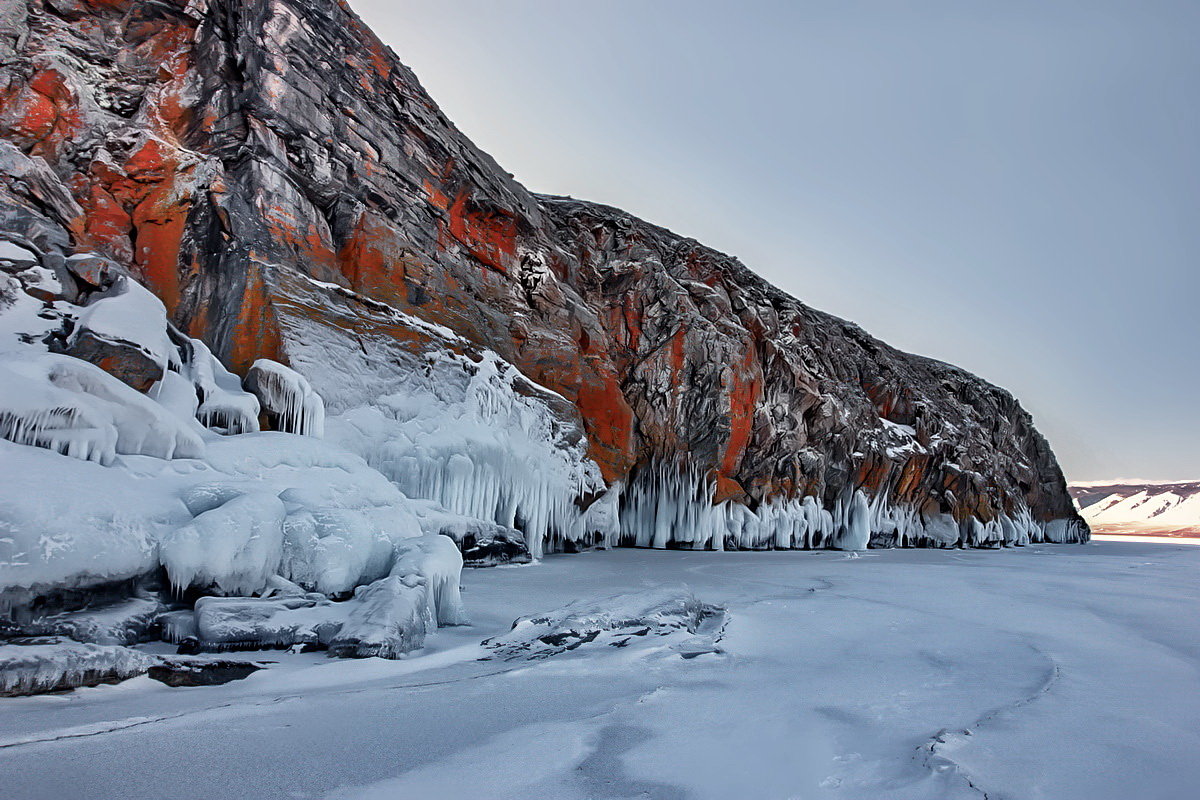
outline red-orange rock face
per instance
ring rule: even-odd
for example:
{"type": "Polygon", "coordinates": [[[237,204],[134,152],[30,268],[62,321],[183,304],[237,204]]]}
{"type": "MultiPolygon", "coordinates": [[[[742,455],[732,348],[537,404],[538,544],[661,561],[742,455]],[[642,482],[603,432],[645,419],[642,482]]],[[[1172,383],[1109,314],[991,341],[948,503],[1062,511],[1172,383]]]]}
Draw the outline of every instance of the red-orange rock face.
{"type": "Polygon", "coordinates": [[[843,320],[815,311],[768,285],[734,259],[608,207],[529,193],[455,129],[398,59],[340,2],[333,0],[90,0],[27,0],[0,19],[0,134],[15,149],[0,155],[42,181],[0,182],[0,228],[51,252],[97,250],[123,264],[162,298],[177,325],[204,340],[236,371],[260,357],[287,359],[289,342],[278,313],[299,313],[282,276],[298,274],[340,286],[455,331],[479,347],[490,348],[573,405],[606,480],[636,483],[656,464],[679,465],[707,477],[717,499],[756,505],[773,497],[813,495],[826,505],[856,489],[928,512],[988,518],[1027,504],[1037,518],[1078,520],[1051,450],[1012,396],[957,368],[896,351],[843,320]]]}

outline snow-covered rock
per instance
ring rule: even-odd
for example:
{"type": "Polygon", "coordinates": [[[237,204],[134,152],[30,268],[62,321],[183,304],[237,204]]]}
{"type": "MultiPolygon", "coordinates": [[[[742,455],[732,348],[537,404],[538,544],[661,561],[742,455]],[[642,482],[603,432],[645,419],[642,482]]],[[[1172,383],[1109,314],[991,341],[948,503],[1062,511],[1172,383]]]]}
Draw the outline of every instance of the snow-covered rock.
{"type": "Polygon", "coordinates": [[[259,399],[262,408],[271,418],[276,430],[303,435],[322,437],[324,430],[325,409],[322,399],[312,388],[307,379],[292,369],[269,359],[259,359],[252,364],[244,381],[245,387],[259,399]]]}
{"type": "Polygon", "coordinates": [[[53,635],[66,637],[77,642],[107,645],[133,645],[147,637],[152,627],[158,620],[163,608],[162,603],[151,599],[136,597],[128,600],[94,608],[59,613],[36,618],[30,623],[21,626],[22,633],[38,636],[53,635]]]}
{"type": "Polygon", "coordinates": [[[0,696],[26,695],[120,681],[144,673],[155,661],[154,657],[122,646],[79,643],[52,637],[27,644],[0,644],[0,696]]]}

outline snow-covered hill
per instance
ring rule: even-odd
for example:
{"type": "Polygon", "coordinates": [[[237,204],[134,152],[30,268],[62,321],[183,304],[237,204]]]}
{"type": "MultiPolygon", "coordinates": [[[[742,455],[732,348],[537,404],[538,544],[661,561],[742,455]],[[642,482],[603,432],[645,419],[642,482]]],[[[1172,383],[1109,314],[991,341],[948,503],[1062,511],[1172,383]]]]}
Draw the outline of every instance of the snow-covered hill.
{"type": "Polygon", "coordinates": [[[1085,518],[1096,533],[1114,533],[1200,536],[1200,480],[1171,482],[1161,482],[1130,480],[1118,480],[1105,482],[1077,482],[1070,484],[1070,491],[1085,518]]]}

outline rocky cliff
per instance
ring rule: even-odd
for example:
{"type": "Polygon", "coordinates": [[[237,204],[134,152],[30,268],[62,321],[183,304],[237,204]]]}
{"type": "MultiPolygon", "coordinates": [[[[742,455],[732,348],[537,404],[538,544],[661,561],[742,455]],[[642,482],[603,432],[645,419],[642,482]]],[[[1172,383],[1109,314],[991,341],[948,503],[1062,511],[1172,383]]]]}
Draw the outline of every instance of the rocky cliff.
{"type": "MultiPolygon", "coordinates": [[[[521,371],[516,387],[554,410],[564,447],[583,442],[599,477],[572,477],[577,510],[609,502],[623,543],[662,546],[800,547],[867,544],[950,545],[1086,540],[1054,455],[1011,395],[956,367],[894,350],[850,323],[812,309],[761,280],[737,260],[609,207],[530,193],[457,131],[392,52],[338,0],[0,0],[0,238],[36,252],[44,267],[57,270],[71,253],[97,253],[122,267],[161,298],[178,329],[205,342],[238,375],[262,357],[290,364],[309,379],[335,415],[364,401],[368,387],[349,388],[337,369],[348,359],[393,366],[440,348],[477,363],[488,350],[521,371]]],[[[426,492],[451,508],[526,528],[527,515],[440,479],[401,487],[426,492]]],[[[543,520],[552,547],[580,543],[581,535],[560,530],[561,510],[543,520]]]]}

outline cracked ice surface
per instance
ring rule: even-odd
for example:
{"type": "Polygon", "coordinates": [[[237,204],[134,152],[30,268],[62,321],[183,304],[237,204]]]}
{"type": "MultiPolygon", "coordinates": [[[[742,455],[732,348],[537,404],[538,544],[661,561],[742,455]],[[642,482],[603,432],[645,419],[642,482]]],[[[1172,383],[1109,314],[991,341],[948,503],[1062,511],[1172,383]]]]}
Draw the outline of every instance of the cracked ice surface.
{"type": "Polygon", "coordinates": [[[7,700],[0,715],[0,783],[14,800],[68,797],[87,785],[93,796],[141,798],[180,796],[231,798],[565,797],[904,799],[1049,798],[1056,800],[1164,800],[1191,797],[1200,780],[1200,652],[1195,635],[1200,547],[1100,542],[1073,548],[1037,547],[1001,552],[875,550],[853,559],[836,552],[711,553],[628,550],[546,558],[539,565],[468,572],[465,579],[473,626],[441,630],[420,655],[401,661],[330,662],[318,654],[291,657],[234,685],[179,692],[140,677],[120,686],[83,690],[72,696],[7,700]],[[477,660],[491,652],[480,641],[507,633],[518,617],[564,617],[555,610],[622,594],[626,606],[681,583],[699,600],[729,609],[718,651],[686,659],[668,637],[644,636],[620,647],[599,641],[537,660],[477,660]]]}

